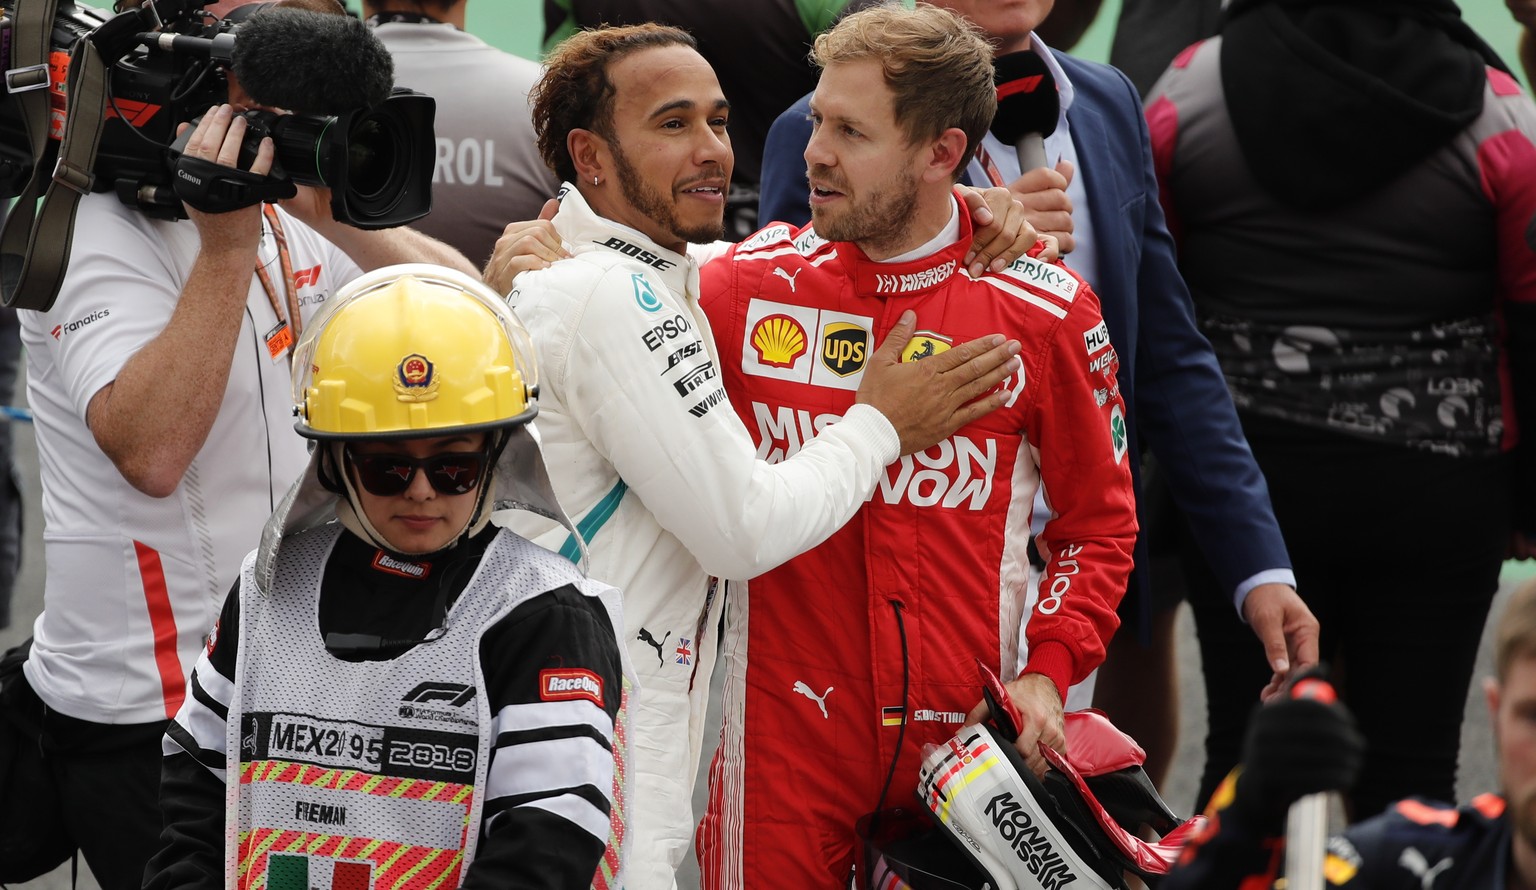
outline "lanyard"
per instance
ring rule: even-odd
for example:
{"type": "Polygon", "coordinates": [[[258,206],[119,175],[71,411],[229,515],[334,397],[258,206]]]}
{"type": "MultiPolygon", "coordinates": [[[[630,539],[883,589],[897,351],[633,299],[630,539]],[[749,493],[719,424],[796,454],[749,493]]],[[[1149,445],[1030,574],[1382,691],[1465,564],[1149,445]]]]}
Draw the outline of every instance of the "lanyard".
{"type": "Polygon", "coordinates": [[[275,285],[260,258],[256,261],[255,272],[267,295],[271,306],[278,320],[278,325],[265,338],[269,352],[274,360],[293,344],[301,332],[302,324],[297,297],[297,290],[291,257],[282,225],[274,205],[263,203],[262,211],[275,239],[283,280],[285,299],[280,302],[275,285]]]}

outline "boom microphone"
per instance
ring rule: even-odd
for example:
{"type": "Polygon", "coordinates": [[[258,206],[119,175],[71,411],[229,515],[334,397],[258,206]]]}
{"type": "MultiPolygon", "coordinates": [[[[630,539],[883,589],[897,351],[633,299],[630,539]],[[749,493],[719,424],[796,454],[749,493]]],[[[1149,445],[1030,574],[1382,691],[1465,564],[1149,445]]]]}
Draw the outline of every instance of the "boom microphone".
{"type": "Polygon", "coordinates": [[[391,54],[363,22],[349,16],[318,13],[296,8],[268,7],[252,15],[238,27],[231,67],[242,88],[259,104],[301,113],[335,115],[379,105],[389,96],[395,79],[391,54]]]}
{"type": "Polygon", "coordinates": [[[1000,141],[1016,146],[1021,173],[1047,165],[1043,140],[1056,129],[1060,112],[1060,102],[1053,76],[1043,59],[1031,49],[1001,55],[994,60],[998,105],[990,130],[1000,141]]]}

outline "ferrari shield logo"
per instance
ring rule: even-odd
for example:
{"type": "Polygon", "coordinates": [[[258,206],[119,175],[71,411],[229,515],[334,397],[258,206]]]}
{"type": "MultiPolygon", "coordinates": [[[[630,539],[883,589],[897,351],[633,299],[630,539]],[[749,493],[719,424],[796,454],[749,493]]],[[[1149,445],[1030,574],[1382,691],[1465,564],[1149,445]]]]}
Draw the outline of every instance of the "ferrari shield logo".
{"type": "Polygon", "coordinates": [[[903,350],[901,358],[902,362],[910,362],[933,356],[950,349],[953,342],[948,338],[931,331],[917,331],[903,350]]]}

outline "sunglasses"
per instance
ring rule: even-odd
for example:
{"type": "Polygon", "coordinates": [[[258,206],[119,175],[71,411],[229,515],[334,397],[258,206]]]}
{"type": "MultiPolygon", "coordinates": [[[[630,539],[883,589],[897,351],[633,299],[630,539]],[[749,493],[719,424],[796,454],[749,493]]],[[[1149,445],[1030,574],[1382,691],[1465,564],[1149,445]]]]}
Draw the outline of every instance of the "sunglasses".
{"type": "Polygon", "coordinates": [[[449,452],[418,459],[406,455],[385,453],[369,454],[357,454],[347,450],[347,456],[357,471],[357,478],[362,488],[372,495],[384,497],[400,495],[409,488],[418,470],[423,471],[429,483],[438,493],[446,495],[461,495],[474,490],[479,482],[487,460],[485,452],[449,452]]]}

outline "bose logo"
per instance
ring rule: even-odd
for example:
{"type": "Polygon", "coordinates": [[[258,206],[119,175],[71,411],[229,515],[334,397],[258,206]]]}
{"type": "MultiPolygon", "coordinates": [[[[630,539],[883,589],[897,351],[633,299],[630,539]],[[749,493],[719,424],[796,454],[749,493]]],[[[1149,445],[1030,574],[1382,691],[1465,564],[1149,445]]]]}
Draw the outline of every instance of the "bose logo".
{"type": "Polygon", "coordinates": [[[649,251],[628,243],[616,237],[610,237],[600,245],[615,250],[650,266],[664,271],[677,265],[672,261],[666,260],[649,251]]]}

